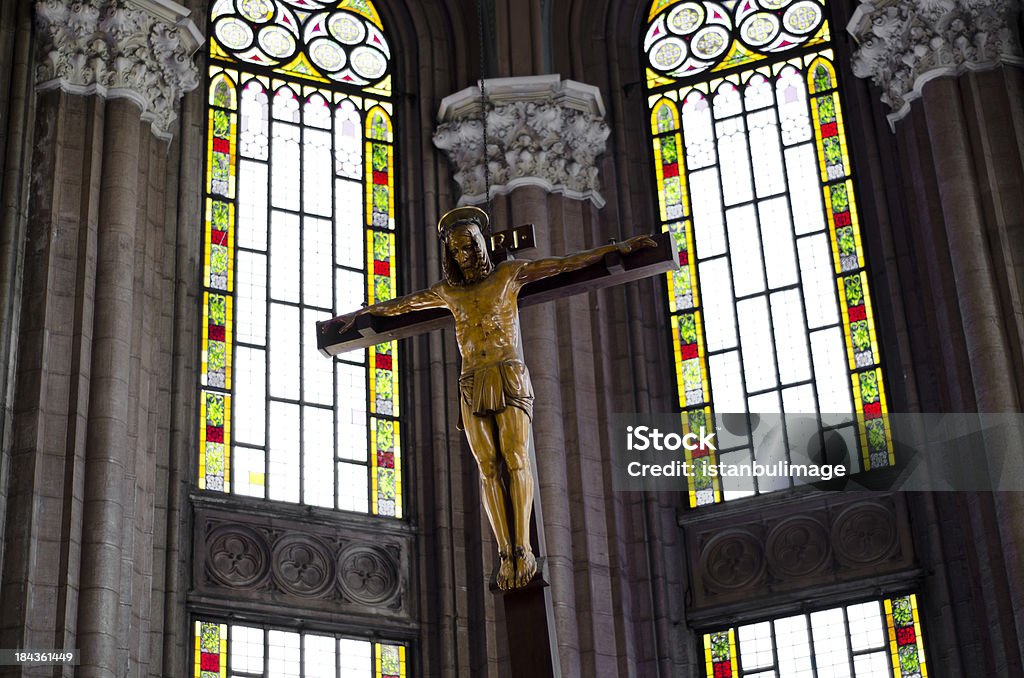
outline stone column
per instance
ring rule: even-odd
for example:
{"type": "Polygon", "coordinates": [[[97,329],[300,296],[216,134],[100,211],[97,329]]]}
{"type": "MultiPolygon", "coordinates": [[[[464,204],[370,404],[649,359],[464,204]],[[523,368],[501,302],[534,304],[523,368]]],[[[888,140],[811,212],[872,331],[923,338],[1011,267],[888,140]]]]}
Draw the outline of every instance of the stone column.
{"type": "MultiPolygon", "coordinates": [[[[538,479],[537,500],[543,520],[541,541],[551,584],[557,642],[563,676],[616,675],[618,671],[611,596],[610,527],[606,507],[610,491],[608,453],[602,426],[610,410],[603,385],[611,381],[602,352],[606,342],[601,294],[580,295],[525,310],[522,316],[524,350],[536,393],[534,432],[538,479]]],[[[495,231],[529,222],[536,226],[538,251],[524,255],[530,258],[563,254],[604,244],[610,239],[632,235],[606,231],[598,209],[603,206],[596,160],[604,151],[609,132],[599,91],[594,87],[551,75],[486,80],[483,89],[471,87],[443,99],[434,141],[449,156],[461,194],[460,204],[489,204],[495,231]]]]}
{"type": "MultiPolygon", "coordinates": [[[[1019,28],[1019,3],[1012,0],[899,0],[861,3],[847,27],[860,45],[853,58],[853,72],[882,88],[881,100],[893,109],[888,117],[907,168],[934,188],[925,199],[938,207],[928,215],[917,215],[918,242],[942,242],[948,249],[947,279],[956,296],[946,301],[962,328],[970,381],[964,389],[979,412],[1021,412],[1024,377],[1024,113],[1024,75],[1019,28]]],[[[1024,563],[1024,501],[1017,492],[963,498],[976,507],[968,516],[941,515],[939,520],[959,522],[968,543],[983,543],[988,533],[979,522],[990,511],[998,529],[1000,548],[991,554],[992,575],[979,577],[977,585],[984,600],[983,633],[994,639],[990,660],[996,674],[1024,671],[1024,582],[1020,576],[1024,563]]],[[[978,612],[964,608],[963,620],[978,612]]],[[[955,379],[952,369],[940,378],[955,379]]],[[[1017,439],[1007,449],[1020,450],[1017,439]]]]}
{"type": "MultiPolygon", "coordinates": [[[[170,373],[171,342],[164,309],[173,305],[175,266],[164,245],[176,239],[174,212],[164,202],[174,198],[167,169],[180,97],[199,83],[191,56],[202,40],[186,9],[168,0],[42,0],[35,5],[36,43],[35,89],[37,94],[18,364],[15,387],[10,502],[5,535],[6,553],[0,595],[0,646],[81,650],[81,666],[63,670],[65,676],[172,675],[180,670],[180,658],[162,657],[163,634],[181,634],[185,629],[163,629],[163,619],[150,613],[184,601],[163,601],[164,581],[154,578],[158,547],[154,540],[154,508],[177,488],[157,485],[156,457],[172,458],[165,422],[172,419],[162,377],[170,373]]],[[[0,675],[54,675],[52,667],[2,667],[0,675]]]]}

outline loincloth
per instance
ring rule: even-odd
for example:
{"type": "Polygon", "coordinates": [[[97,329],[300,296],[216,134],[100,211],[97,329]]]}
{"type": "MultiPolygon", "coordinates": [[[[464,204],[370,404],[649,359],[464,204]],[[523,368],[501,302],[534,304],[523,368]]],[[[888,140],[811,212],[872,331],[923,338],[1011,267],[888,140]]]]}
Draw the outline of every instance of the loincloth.
{"type": "Polygon", "coordinates": [[[520,408],[532,419],[534,394],[528,370],[522,361],[512,360],[480,368],[462,375],[459,380],[461,399],[461,409],[464,417],[467,411],[477,416],[487,416],[500,413],[510,406],[520,408]]]}

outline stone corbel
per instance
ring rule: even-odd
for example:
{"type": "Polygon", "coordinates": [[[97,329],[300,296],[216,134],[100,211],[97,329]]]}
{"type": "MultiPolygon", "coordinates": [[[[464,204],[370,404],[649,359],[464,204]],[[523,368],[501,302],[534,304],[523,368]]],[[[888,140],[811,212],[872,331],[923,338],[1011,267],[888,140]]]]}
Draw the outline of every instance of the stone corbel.
{"type": "Polygon", "coordinates": [[[507,194],[519,186],[535,186],[579,200],[590,200],[600,208],[605,202],[601,195],[596,160],[603,153],[610,130],[604,120],[604,108],[597,88],[553,75],[485,80],[487,130],[483,124],[484,99],[478,87],[469,87],[442,100],[438,116],[440,122],[433,137],[435,145],[447,154],[455,169],[455,179],[461,190],[460,204],[480,204],[486,201],[488,184],[491,196],[507,194]],[[483,150],[485,132],[487,149],[485,165],[483,150]]]}
{"type": "Polygon", "coordinates": [[[190,10],[170,0],[38,0],[36,7],[38,50],[35,81],[38,91],[57,89],[80,95],[97,95],[107,99],[126,98],[140,106],[142,119],[150,123],[154,135],[165,140],[172,138],[172,126],[177,116],[175,109],[181,96],[199,86],[198,70],[191,57],[204,40],[196,26],[189,18],[190,10]]]}
{"type": "Polygon", "coordinates": [[[920,97],[924,85],[931,80],[946,75],[958,75],[969,70],[984,70],[1004,64],[1024,64],[1017,24],[1018,0],[871,0],[860,3],[846,28],[860,45],[855,51],[852,64],[854,73],[859,77],[869,79],[883,90],[881,100],[894,110],[888,117],[893,124],[909,112],[911,102],[920,97]]]}

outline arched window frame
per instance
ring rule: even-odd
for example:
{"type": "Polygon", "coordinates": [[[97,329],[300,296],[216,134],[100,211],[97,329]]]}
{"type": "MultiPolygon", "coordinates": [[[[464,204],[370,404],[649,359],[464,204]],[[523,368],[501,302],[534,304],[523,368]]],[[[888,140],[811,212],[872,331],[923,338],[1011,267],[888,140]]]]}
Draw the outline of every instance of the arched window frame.
{"type": "MultiPolygon", "coordinates": [[[[886,391],[861,237],[852,169],[844,133],[841,99],[824,0],[748,0],[726,1],[656,0],[650,4],[642,47],[661,228],[673,233],[680,250],[680,269],[668,275],[668,299],[677,391],[685,431],[720,426],[717,405],[730,390],[722,378],[717,400],[711,373],[726,374],[724,355],[734,353],[742,406],[747,431],[756,430],[750,396],[773,394],[782,412],[816,413],[819,427],[843,436],[846,447],[855,450],[848,461],[853,471],[885,467],[894,463],[887,413],[886,391]],[[831,271],[828,282],[836,319],[823,327],[842,336],[849,408],[835,407],[840,398],[820,399],[810,330],[803,332],[810,377],[787,382],[809,387],[813,404],[782,405],[786,385],[776,360],[773,386],[747,389],[748,363],[743,356],[734,286],[702,284],[699,274],[721,262],[729,281],[735,235],[726,224],[726,210],[745,203],[757,210],[780,195],[784,197],[792,243],[827,233],[831,271]],[[820,217],[817,226],[794,235],[793,180],[787,175],[782,193],[762,192],[756,164],[762,162],[750,148],[749,120],[756,114],[774,110],[775,130],[799,121],[784,118],[773,80],[799,74],[807,138],[787,145],[778,131],[779,163],[785,173],[791,163],[781,154],[798,146],[813,145],[817,189],[803,192],[820,217]],[[705,196],[707,187],[691,185],[697,170],[712,166],[719,177],[723,138],[721,123],[734,124],[742,133],[737,145],[749,177],[750,197],[723,206],[722,194],[731,188],[724,179],[717,188],[719,198],[717,231],[723,252],[705,253],[713,247],[714,220],[695,213],[692,195],[705,196]],[[731,308],[734,351],[709,340],[707,310],[731,308]],[[727,115],[713,115],[715,93],[734,88],[736,109],[727,115]],[[767,85],[768,104],[746,106],[751,83],[767,85]],[[847,414],[847,420],[837,427],[818,414],[847,414]],[[687,143],[704,126],[703,149],[687,143]],[[707,112],[703,122],[692,111],[695,97],[707,112]]],[[[715,464],[730,461],[714,449],[686,451],[695,472],[688,480],[691,507],[717,503],[727,497],[721,478],[707,471],[715,464]]],[[[755,214],[751,222],[762,267],[752,277],[761,277],[764,290],[744,299],[749,304],[761,294],[771,341],[767,358],[772,361],[785,323],[771,323],[776,311],[767,299],[788,286],[772,287],[764,253],[763,219],[755,214]]],[[[793,247],[791,256],[798,284],[789,286],[801,298],[800,321],[820,335],[821,326],[809,325],[802,262],[793,247]]],[[[722,320],[713,318],[711,325],[723,326],[722,320]]]]}
{"type": "Polygon", "coordinates": [[[390,52],[376,8],[365,0],[324,3],[301,0],[246,0],[236,5],[229,0],[212,2],[207,93],[208,138],[205,163],[198,486],[201,490],[229,492],[401,518],[403,514],[400,404],[397,345],[391,342],[329,360],[317,354],[313,323],[354,307],[391,298],[397,293],[392,78],[385,64],[390,52]],[[274,171],[274,145],[293,156],[292,178],[274,171]],[[270,31],[276,40],[292,39],[291,52],[278,45],[284,58],[267,58],[276,43],[264,36],[270,31]],[[359,122],[359,134],[342,138],[345,111],[359,122]],[[332,49],[346,51],[341,66],[327,71],[332,49]],[[277,216],[295,238],[274,237],[277,216]],[[241,260],[263,262],[267,277],[262,278],[241,260]],[[255,355],[276,368],[245,369],[255,355]],[[246,193],[258,181],[245,173],[247,168],[267,182],[262,190],[246,193]],[[330,455],[317,454],[325,436],[332,440],[330,455]],[[308,141],[315,133],[328,148],[311,149],[308,141]],[[225,39],[247,44],[232,52],[220,42],[225,39]],[[360,405],[340,401],[361,391],[360,405]],[[290,131],[295,143],[276,137],[276,131],[290,131]],[[369,55],[378,61],[366,61],[360,78],[358,59],[369,55]],[[268,322],[257,329],[261,302],[268,322]],[[256,425],[261,411],[265,423],[274,418],[280,425],[256,425]],[[262,200],[243,202],[242,195],[264,195],[262,200]],[[327,181],[314,170],[329,165],[327,181]],[[359,235],[351,232],[354,221],[361,222],[359,235]],[[275,323],[274,312],[290,317],[275,323]],[[358,273],[361,283],[344,283],[358,273]],[[283,422],[302,421],[290,430],[283,422]],[[353,497],[342,493],[355,484],[353,497]],[[361,436],[366,445],[350,444],[361,436]]]}

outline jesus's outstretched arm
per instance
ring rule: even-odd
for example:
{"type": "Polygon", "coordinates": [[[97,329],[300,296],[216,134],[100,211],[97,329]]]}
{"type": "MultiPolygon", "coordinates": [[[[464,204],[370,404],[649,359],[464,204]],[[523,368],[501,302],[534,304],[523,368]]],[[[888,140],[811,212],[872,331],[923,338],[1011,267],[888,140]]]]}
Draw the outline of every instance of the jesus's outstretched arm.
{"type": "Polygon", "coordinates": [[[650,235],[640,235],[620,243],[611,244],[561,257],[554,257],[541,259],[529,262],[522,266],[515,277],[520,284],[525,284],[560,274],[580,269],[599,261],[606,255],[612,252],[617,252],[625,254],[644,248],[658,246],[650,235]]]}
{"type": "Polygon", "coordinates": [[[360,315],[369,314],[383,316],[398,316],[409,312],[444,307],[445,303],[432,287],[431,288],[365,307],[353,312],[336,317],[320,326],[321,332],[325,332],[329,329],[344,333],[355,321],[360,315]]]}

